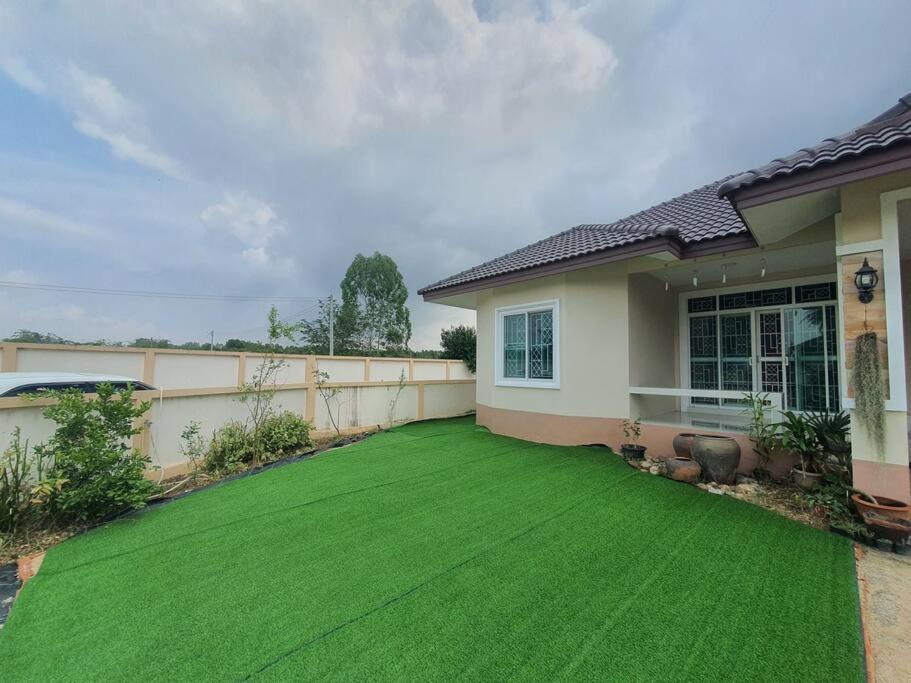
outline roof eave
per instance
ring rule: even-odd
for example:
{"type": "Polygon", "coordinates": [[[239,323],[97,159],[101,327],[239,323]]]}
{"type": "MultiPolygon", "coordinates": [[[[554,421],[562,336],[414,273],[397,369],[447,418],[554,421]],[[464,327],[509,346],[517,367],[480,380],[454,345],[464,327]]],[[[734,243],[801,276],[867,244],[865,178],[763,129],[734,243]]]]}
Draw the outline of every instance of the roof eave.
{"type": "Polygon", "coordinates": [[[738,211],[804,194],[830,189],[850,183],[911,169],[911,142],[901,142],[887,148],[827,163],[811,168],[752,181],[749,185],[743,185],[725,190],[724,186],[719,188],[719,195],[727,197],[738,211]]]}
{"type": "Polygon", "coordinates": [[[630,259],[668,251],[681,260],[726,251],[755,247],[756,243],[752,235],[747,232],[685,244],[673,237],[661,236],[613,248],[511,272],[430,290],[426,288],[417,291],[425,301],[432,301],[458,294],[483,290],[630,259]]]}

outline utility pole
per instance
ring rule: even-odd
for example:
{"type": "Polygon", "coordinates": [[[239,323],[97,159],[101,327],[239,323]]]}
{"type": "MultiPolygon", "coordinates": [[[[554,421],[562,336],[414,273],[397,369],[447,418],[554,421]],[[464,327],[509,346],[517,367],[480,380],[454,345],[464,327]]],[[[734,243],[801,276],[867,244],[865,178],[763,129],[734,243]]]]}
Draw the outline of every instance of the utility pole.
{"type": "Polygon", "coordinates": [[[329,355],[334,356],[334,298],[330,294],[328,307],[329,319],[329,355]]]}
{"type": "Polygon", "coordinates": [[[210,351],[214,351],[214,330],[210,330],[210,351]]]}

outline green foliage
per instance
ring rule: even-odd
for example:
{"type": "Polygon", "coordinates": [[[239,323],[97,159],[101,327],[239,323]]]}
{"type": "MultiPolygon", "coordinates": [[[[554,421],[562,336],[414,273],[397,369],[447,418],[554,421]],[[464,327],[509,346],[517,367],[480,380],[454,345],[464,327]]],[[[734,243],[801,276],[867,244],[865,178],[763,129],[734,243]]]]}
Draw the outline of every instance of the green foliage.
{"type": "Polygon", "coordinates": [[[204,468],[208,473],[221,474],[231,473],[241,470],[245,465],[253,460],[253,444],[244,424],[239,421],[231,420],[215,431],[204,459],[204,468]]]}
{"type": "Polygon", "coordinates": [[[855,397],[855,412],[859,422],[867,432],[876,450],[876,454],[881,460],[884,456],[885,442],[885,392],[881,368],[877,334],[873,332],[867,332],[857,337],[855,345],[855,359],[853,373],[853,381],[855,397]]]}
{"type": "Polygon", "coordinates": [[[469,326],[459,325],[441,331],[441,346],[446,358],[463,360],[471,372],[476,372],[476,356],[477,342],[475,329],[469,326]]]}
{"type": "Polygon", "coordinates": [[[76,343],[65,339],[53,333],[42,333],[26,329],[20,329],[11,336],[3,339],[4,342],[34,343],[41,344],[72,344],[76,343]]]}
{"type": "Polygon", "coordinates": [[[777,423],[771,423],[767,421],[768,393],[759,392],[755,393],[744,393],[744,399],[747,404],[746,412],[749,416],[749,435],[753,445],[753,449],[764,463],[768,463],[774,450],[782,447],[781,425],[777,423]]]}
{"type": "Polygon", "coordinates": [[[54,435],[45,443],[35,447],[36,456],[49,463],[49,478],[61,483],[58,489],[48,492],[48,510],[55,520],[66,523],[91,523],[130,509],[144,506],[148,498],[158,487],[143,476],[149,459],[130,446],[131,438],[143,430],[133,423],[150,409],[149,402],[134,403],[132,387],[116,393],[109,383],[98,384],[96,398],[89,398],[77,389],[41,392],[38,397],[55,399],[54,403],[44,408],[43,415],[57,425],[54,435]]]}
{"type": "Polygon", "coordinates": [[[13,534],[41,518],[44,513],[43,505],[46,501],[46,493],[50,493],[61,483],[44,479],[46,463],[42,457],[34,452],[29,454],[28,440],[22,441],[20,428],[16,427],[13,431],[9,446],[0,457],[0,533],[13,534]]]}
{"type": "Polygon", "coordinates": [[[790,411],[782,411],[784,419],[781,424],[781,439],[783,447],[798,456],[801,462],[801,469],[806,472],[822,472],[825,462],[825,457],[820,447],[815,431],[807,418],[800,414],[790,411]]]}
{"type": "Polygon", "coordinates": [[[404,280],[395,263],[390,257],[376,252],[370,257],[358,253],[347,270],[341,285],[342,301],[336,320],[339,331],[340,348],[356,349],[368,355],[378,350],[393,350],[398,353],[406,349],[410,340],[412,331],[409,311],[406,305],[408,293],[404,280]]]}
{"type": "Polygon", "coordinates": [[[253,450],[253,463],[257,464],[264,459],[265,451],[262,433],[262,426],[266,420],[272,416],[272,403],[276,389],[278,374],[287,364],[281,357],[277,356],[280,340],[292,338],[298,329],[298,325],[285,323],[279,318],[277,309],[272,305],[268,317],[268,344],[267,349],[250,380],[241,385],[238,400],[248,408],[247,432],[252,440],[253,450]]]}
{"type": "Polygon", "coordinates": [[[851,466],[851,447],[849,442],[850,426],[850,416],[843,411],[827,412],[812,413],[807,416],[807,420],[816,435],[820,447],[827,456],[833,458],[842,471],[850,476],[851,466]]]}
{"type": "Polygon", "coordinates": [[[830,526],[840,530],[856,538],[861,537],[871,537],[872,534],[857,516],[855,512],[850,498],[853,490],[845,480],[839,477],[827,477],[825,484],[814,491],[801,493],[802,503],[806,509],[823,511],[830,526]]]}
{"type": "Polygon", "coordinates": [[[194,481],[197,479],[200,467],[204,462],[205,458],[206,449],[199,422],[195,421],[190,421],[185,427],[181,434],[181,442],[180,449],[183,456],[192,465],[192,477],[194,481]]]}
{"type": "MultiPolygon", "coordinates": [[[[243,470],[246,466],[256,464],[254,460],[254,445],[252,433],[245,424],[239,421],[230,421],[215,431],[203,461],[203,469],[213,474],[228,474],[243,470]]],[[[285,456],[298,453],[313,445],[310,436],[311,424],[297,414],[287,411],[279,414],[268,416],[260,426],[262,453],[259,462],[270,462],[285,456]]]]}
{"type": "Polygon", "coordinates": [[[310,436],[311,424],[301,416],[289,411],[269,416],[262,426],[262,438],[265,456],[265,460],[274,460],[285,456],[297,454],[313,445],[310,436]]]}

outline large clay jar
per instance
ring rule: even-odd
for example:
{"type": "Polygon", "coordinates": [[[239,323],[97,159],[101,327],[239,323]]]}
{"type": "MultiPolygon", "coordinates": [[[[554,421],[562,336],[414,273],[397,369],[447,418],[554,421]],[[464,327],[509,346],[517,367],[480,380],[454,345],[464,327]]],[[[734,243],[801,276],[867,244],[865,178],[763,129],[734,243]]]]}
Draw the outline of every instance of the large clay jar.
{"type": "Polygon", "coordinates": [[[680,433],[674,437],[672,443],[675,453],[678,458],[692,458],[692,443],[697,434],[693,433],[680,433]]]}
{"type": "Polygon", "coordinates": [[[699,479],[701,472],[701,466],[695,461],[689,458],[674,457],[670,458],[665,461],[667,477],[673,480],[688,483],[696,483],[699,479]]]}
{"type": "Polygon", "coordinates": [[[719,436],[697,435],[693,441],[693,458],[701,465],[704,476],[713,482],[728,484],[734,481],[736,471],[740,461],[741,451],[739,444],[733,438],[719,436]]]}

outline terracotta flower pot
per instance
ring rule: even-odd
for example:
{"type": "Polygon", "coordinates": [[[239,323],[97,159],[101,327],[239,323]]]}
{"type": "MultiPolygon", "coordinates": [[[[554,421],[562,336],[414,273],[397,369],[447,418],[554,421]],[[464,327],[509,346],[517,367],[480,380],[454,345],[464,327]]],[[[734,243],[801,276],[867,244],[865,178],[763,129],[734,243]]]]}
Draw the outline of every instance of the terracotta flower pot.
{"type": "Polygon", "coordinates": [[[697,435],[693,441],[693,459],[700,464],[703,474],[711,481],[728,484],[733,482],[741,455],[741,450],[737,441],[729,437],[702,435],[697,435]]]}
{"type": "Polygon", "coordinates": [[[680,433],[674,437],[672,444],[675,454],[679,458],[683,458],[692,459],[692,443],[697,434],[693,433],[680,433]]]}
{"type": "Polygon", "coordinates": [[[797,486],[806,491],[816,490],[822,481],[823,475],[819,473],[804,471],[798,467],[794,467],[792,470],[792,479],[797,486]]]}
{"type": "Polygon", "coordinates": [[[701,472],[701,466],[695,461],[690,458],[684,457],[669,458],[665,461],[667,477],[673,480],[688,483],[696,483],[699,479],[701,472]]]}
{"type": "Polygon", "coordinates": [[[878,496],[875,497],[877,503],[868,500],[860,494],[853,494],[852,499],[858,511],[863,515],[873,513],[890,519],[911,520],[911,505],[890,498],[878,496]]]}

